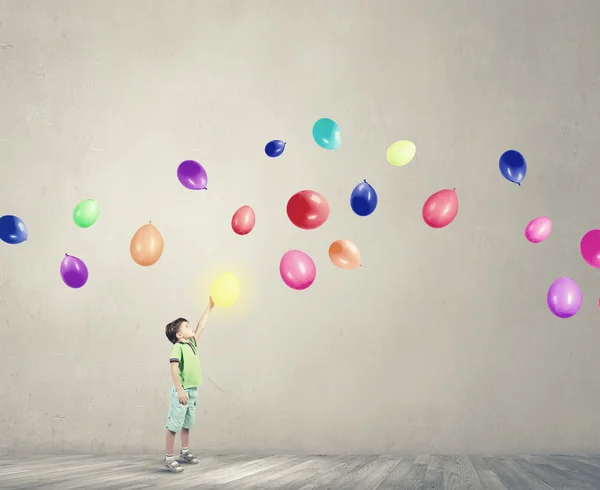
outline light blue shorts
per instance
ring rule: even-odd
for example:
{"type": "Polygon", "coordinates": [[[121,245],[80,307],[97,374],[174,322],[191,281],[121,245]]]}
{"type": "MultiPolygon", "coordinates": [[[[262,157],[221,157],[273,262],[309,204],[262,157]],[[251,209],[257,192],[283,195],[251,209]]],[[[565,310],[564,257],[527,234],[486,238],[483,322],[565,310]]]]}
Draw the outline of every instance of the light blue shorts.
{"type": "Polygon", "coordinates": [[[180,404],[176,388],[174,386],[171,392],[169,413],[167,417],[166,428],[169,431],[177,433],[183,428],[190,429],[193,427],[195,420],[197,401],[197,388],[192,388],[184,389],[188,397],[188,401],[187,405],[180,404]]]}

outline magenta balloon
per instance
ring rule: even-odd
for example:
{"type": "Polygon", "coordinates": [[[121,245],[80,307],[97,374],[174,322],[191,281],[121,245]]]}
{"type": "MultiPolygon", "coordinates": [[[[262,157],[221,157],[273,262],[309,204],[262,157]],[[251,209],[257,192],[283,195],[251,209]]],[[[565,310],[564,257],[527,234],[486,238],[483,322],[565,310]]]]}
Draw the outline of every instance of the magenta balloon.
{"type": "Polygon", "coordinates": [[[287,286],[295,290],[304,290],[311,286],[315,280],[316,276],[316,267],[314,261],[305,253],[298,250],[290,250],[283,255],[280,262],[280,274],[283,281],[287,286]]]}
{"type": "Polygon", "coordinates": [[[578,312],[582,304],[582,294],[580,288],[574,280],[564,277],[560,277],[550,287],[547,294],[547,305],[551,312],[556,316],[563,319],[572,317],[578,312]]]}
{"type": "Polygon", "coordinates": [[[188,189],[193,190],[207,190],[207,172],[198,162],[191,160],[186,160],[180,164],[177,170],[177,176],[181,184],[188,189]]]}
{"type": "Polygon", "coordinates": [[[544,216],[535,218],[529,222],[525,230],[525,236],[528,241],[532,243],[540,243],[547,239],[551,232],[552,228],[552,223],[550,219],[544,216]]]}
{"type": "Polygon", "coordinates": [[[588,265],[595,268],[600,268],[600,229],[595,229],[587,232],[582,238],[580,244],[580,251],[583,258],[588,265]]]}
{"type": "Polygon", "coordinates": [[[60,273],[63,281],[68,287],[77,289],[82,287],[87,283],[89,274],[86,264],[79,258],[65,254],[60,267],[60,273]]]}

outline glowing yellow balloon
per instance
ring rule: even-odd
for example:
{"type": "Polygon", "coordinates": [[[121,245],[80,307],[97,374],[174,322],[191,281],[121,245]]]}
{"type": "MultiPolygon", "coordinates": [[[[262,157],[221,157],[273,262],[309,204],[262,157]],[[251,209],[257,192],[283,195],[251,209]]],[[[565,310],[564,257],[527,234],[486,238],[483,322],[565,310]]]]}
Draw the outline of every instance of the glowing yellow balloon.
{"type": "Polygon", "coordinates": [[[416,147],[414,143],[410,141],[402,140],[403,141],[398,141],[389,146],[387,150],[386,156],[389,163],[394,166],[403,166],[411,162],[416,153],[416,147]]]}
{"type": "Polygon", "coordinates": [[[234,304],[238,300],[240,287],[238,278],[232,273],[228,272],[220,275],[214,282],[211,289],[211,296],[216,306],[223,307],[228,307],[234,304]]]}

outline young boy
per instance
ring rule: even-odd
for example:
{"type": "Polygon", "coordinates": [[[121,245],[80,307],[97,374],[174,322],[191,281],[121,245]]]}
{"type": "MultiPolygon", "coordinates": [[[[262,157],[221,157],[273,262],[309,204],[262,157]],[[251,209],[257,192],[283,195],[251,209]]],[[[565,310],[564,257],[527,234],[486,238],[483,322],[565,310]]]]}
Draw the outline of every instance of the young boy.
{"type": "Polygon", "coordinates": [[[165,467],[170,471],[178,473],[184,470],[180,463],[198,464],[198,460],[189,450],[189,444],[190,430],[194,425],[196,409],[197,389],[202,382],[201,369],[197,349],[198,342],[214,304],[211,297],[209,303],[195,330],[192,329],[186,319],[182,318],[175,320],[167,325],[165,331],[166,336],[173,344],[170,356],[171,375],[174,385],[171,392],[169,411],[166,424],[166,456],[164,462],[165,467]],[[177,431],[181,433],[181,452],[177,461],[174,456],[174,444],[177,431]]]}

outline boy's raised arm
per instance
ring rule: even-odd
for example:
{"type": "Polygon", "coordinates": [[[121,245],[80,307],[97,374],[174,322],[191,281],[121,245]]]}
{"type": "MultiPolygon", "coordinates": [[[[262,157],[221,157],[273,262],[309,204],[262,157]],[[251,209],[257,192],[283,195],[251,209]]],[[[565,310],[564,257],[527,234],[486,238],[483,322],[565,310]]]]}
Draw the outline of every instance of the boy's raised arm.
{"type": "Polygon", "coordinates": [[[214,307],[214,303],[211,297],[209,297],[209,302],[207,307],[204,313],[198,322],[197,326],[195,330],[194,338],[197,344],[204,328],[209,317],[213,307],[214,307]]]}

